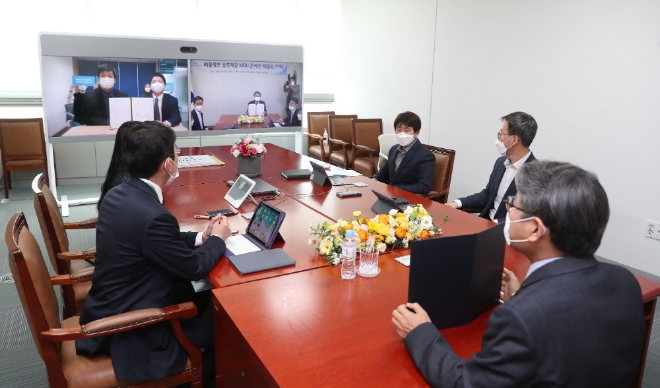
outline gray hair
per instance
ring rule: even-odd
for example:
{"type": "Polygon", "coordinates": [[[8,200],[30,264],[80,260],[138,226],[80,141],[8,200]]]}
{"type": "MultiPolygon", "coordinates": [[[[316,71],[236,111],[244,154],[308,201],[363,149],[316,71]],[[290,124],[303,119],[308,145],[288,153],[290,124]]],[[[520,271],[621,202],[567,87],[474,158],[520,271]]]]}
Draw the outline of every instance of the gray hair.
{"type": "Polygon", "coordinates": [[[501,118],[502,121],[506,121],[508,125],[509,134],[519,137],[521,144],[528,149],[535,137],[538,127],[536,120],[529,114],[522,112],[513,112],[501,118]]]}
{"type": "Polygon", "coordinates": [[[515,181],[521,206],[535,216],[539,217],[551,233],[551,241],[556,248],[573,257],[591,257],[599,246],[609,218],[608,198],[596,175],[569,163],[537,160],[524,165],[516,176],[515,181]]]}

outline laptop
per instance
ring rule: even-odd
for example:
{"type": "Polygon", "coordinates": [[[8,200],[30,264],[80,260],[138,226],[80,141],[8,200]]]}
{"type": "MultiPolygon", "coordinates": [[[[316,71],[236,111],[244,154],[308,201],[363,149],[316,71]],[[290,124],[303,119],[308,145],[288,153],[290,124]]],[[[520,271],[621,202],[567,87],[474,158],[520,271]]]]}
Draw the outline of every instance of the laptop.
{"type": "Polygon", "coordinates": [[[499,304],[502,273],[504,262],[505,242],[503,234],[504,223],[501,223],[475,234],[443,237],[412,241],[411,246],[408,298],[408,302],[417,302],[425,309],[434,324],[440,329],[464,325],[474,320],[495,305],[499,304]]]}
{"type": "Polygon", "coordinates": [[[335,176],[328,176],[322,165],[316,163],[310,160],[309,162],[313,169],[310,178],[313,182],[321,186],[325,186],[328,181],[332,186],[352,185],[353,183],[341,177],[335,176]]]}
{"type": "Polygon", "coordinates": [[[409,204],[405,198],[395,197],[388,197],[374,190],[371,191],[376,195],[377,199],[375,203],[372,205],[371,209],[378,214],[388,214],[390,210],[395,209],[401,212],[405,211],[409,204]]]}

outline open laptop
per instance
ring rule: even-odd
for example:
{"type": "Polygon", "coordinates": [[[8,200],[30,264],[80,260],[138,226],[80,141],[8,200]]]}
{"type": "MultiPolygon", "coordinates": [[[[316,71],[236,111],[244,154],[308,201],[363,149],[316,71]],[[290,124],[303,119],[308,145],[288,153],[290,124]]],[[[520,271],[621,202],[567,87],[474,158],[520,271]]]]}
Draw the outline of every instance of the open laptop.
{"type": "Polygon", "coordinates": [[[328,176],[322,165],[316,163],[310,160],[309,162],[313,169],[310,178],[313,182],[321,186],[325,186],[329,182],[333,186],[352,185],[353,183],[341,177],[335,176],[328,176]]]}
{"type": "Polygon", "coordinates": [[[395,197],[388,197],[374,190],[371,191],[376,195],[377,199],[375,203],[372,205],[371,210],[379,214],[388,214],[390,210],[395,209],[401,212],[405,211],[405,210],[409,204],[405,198],[395,197]]]}

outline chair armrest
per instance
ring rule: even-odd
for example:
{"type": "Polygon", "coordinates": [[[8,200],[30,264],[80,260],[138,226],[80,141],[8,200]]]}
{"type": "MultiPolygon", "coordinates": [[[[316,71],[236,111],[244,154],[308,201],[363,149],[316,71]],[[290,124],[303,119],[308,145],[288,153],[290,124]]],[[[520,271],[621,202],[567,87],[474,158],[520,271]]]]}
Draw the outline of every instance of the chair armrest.
{"type": "Polygon", "coordinates": [[[320,135],[317,134],[307,133],[308,137],[311,138],[319,140],[324,140],[324,137],[320,135]]]}
{"type": "Polygon", "coordinates": [[[318,142],[319,146],[324,139],[323,136],[317,135],[318,134],[307,133],[308,139],[308,146],[318,142]]]}
{"type": "Polygon", "coordinates": [[[193,302],[187,302],[170,306],[163,308],[150,308],[128,312],[104,318],[82,325],[66,328],[51,329],[40,333],[42,339],[52,342],[58,342],[102,336],[126,331],[173,319],[194,317],[197,313],[197,308],[193,302]]]}
{"type": "Polygon", "coordinates": [[[349,146],[350,144],[346,142],[342,141],[338,139],[331,139],[330,137],[329,141],[333,143],[338,145],[342,145],[344,147],[349,146]]]}
{"type": "Polygon", "coordinates": [[[57,258],[63,260],[75,260],[88,259],[92,259],[96,257],[96,247],[87,250],[81,251],[65,252],[57,254],[57,258]]]}
{"type": "Polygon", "coordinates": [[[88,219],[76,222],[70,222],[64,223],[64,228],[67,229],[89,229],[96,228],[96,225],[98,221],[97,217],[88,219]]]}
{"type": "Polygon", "coordinates": [[[353,144],[354,147],[359,150],[368,152],[372,155],[378,154],[380,152],[378,151],[362,145],[353,144]]]}
{"type": "Polygon", "coordinates": [[[94,270],[95,267],[89,267],[71,274],[65,275],[59,275],[51,277],[51,281],[53,285],[69,285],[78,283],[82,283],[91,281],[93,276],[94,270]]]}

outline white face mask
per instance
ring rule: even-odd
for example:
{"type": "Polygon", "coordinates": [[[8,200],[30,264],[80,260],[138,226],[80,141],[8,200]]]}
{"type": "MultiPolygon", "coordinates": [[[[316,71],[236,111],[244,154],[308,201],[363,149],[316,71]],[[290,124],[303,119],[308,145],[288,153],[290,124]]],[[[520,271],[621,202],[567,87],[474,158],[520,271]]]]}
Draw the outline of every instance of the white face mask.
{"type": "Polygon", "coordinates": [[[299,121],[302,121],[302,114],[298,114],[297,116],[299,121]]]}
{"type": "MultiPolygon", "coordinates": [[[[526,221],[534,219],[532,218],[534,217],[529,217],[527,218],[514,221],[510,221],[509,213],[507,212],[505,220],[505,225],[503,231],[504,236],[506,241],[509,246],[513,242],[520,243],[529,241],[529,239],[519,240],[512,240],[511,241],[509,232],[510,228],[510,224],[515,223],[523,222],[526,221]]],[[[543,234],[545,234],[545,228],[544,226],[543,234]]]]}
{"type": "Polygon", "coordinates": [[[110,77],[101,77],[99,81],[100,86],[104,89],[111,89],[113,88],[115,83],[115,79],[110,77]]]}
{"type": "Polygon", "coordinates": [[[401,132],[396,134],[396,138],[398,143],[403,147],[405,147],[409,145],[414,140],[414,136],[401,132]]]}
{"type": "Polygon", "coordinates": [[[165,184],[165,186],[169,186],[175,179],[179,177],[179,174],[178,167],[174,161],[172,159],[172,164],[174,164],[177,168],[177,170],[175,174],[173,176],[166,168],[166,170],[170,176],[170,177],[165,184]]]}
{"type": "Polygon", "coordinates": [[[292,111],[296,110],[295,109],[295,106],[289,106],[289,110],[292,111]]]}
{"type": "MultiPolygon", "coordinates": [[[[496,148],[498,153],[503,156],[506,155],[507,150],[511,147],[506,147],[502,141],[496,140],[495,143],[496,148]]],[[[506,141],[507,141],[511,138],[510,134],[506,141]]]]}
{"type": "Polygon", "coordinates": [[[164,90],[165,86],[163,83],[159,82],[155,82],[151,84],[151,90],[156,93],[160,93],[164,90]]]}
{"type": "Polygon", "coordinates": [[[203,108],[203,106],[201,105],[197,105],[199,106],[195,106],[195,109],[199,112],[201,112],[203,108]]]}
{"type": "Polygon", "coordinates": [[[258,102],[259,100],[260,102],[261,98],[257,96],[256,97],[255,95],[254,100],[258,102]]]}
{"type": "Polygon", "coordinates": [[[146,93],[147,93],[151,92],[151,88],[149,87],[145,87],[144,89],[146,93]]]}
{"type": "Polygon", "coordinates": [[[85,93],[87,88],[87,86],[79,86],[79,90],[81,93],[85,93]]]}
{"type": "Polygon", "coordinates": [[[290,85],[291,83],[291,86],[293,86],[295,85],[295,81],[291,81],[290,85]]]}

